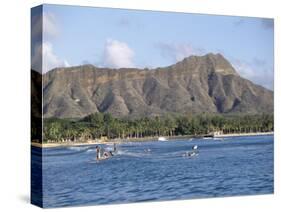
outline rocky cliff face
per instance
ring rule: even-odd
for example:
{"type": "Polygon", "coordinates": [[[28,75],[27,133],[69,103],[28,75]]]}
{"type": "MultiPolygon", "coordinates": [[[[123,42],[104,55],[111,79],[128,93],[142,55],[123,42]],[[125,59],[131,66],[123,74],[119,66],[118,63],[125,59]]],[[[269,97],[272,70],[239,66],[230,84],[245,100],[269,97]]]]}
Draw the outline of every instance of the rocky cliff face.
{"type": "Polygon", "coordinates": [[[273,92],[251,82],[239,76],[238,74],[228,61],[221,54],[208,54],[204,56],[193,56],[186,58],[182,61],[168,67],[152,69],[142,69],[128,68],[117,69],[99,68],[89,65],[66,68],[58,68],[46,73],[43,77],[43,88],[44,104],[43,112],[45,117],[82,117],[91,113],[100,112],[106,112],[118,117],[122,117],[126,116],[133,117],[157,115],[161,115],[167,113],[232,113],[273,113],[273,92]]]}

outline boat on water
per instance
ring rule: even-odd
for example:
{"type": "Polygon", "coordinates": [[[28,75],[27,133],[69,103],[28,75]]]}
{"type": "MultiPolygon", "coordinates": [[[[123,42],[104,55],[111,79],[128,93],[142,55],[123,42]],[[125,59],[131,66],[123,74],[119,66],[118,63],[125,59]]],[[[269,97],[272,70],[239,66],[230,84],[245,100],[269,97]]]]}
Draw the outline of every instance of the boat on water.
{"type": "Polygon", "coordinates": [[[168,139],[164,137],[160,137],[159,136],[158,141],[167,141],[168,139]]]}

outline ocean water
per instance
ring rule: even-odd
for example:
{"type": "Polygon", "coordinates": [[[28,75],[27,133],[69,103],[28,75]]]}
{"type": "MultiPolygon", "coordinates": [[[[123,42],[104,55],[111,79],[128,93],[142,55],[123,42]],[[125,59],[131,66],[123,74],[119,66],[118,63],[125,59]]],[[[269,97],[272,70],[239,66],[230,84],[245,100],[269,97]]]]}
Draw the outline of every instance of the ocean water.
{"type": "MultiPolygon", "coordinates": [[[[226,138],[222,140],[205,139],[182,140],[163,142],[154,141],[144,142],[129,142],[118,145],[117,155],[107,160],[96,162],[95,146],[47,148],[43,149],[43,207],[56,207],[82,205],[110,204],[136,202],[217,197],[244,195],[273,194],[273,136],[253,136],[251,137],[240,137],[226,138]],[[194,157],[183,157],[184,153],[191,150],[193,145],[198,145],[199,154],[194,157]]],[[[110,145],[101,145],[108,150],[114,148],[110,145]]],[[[32,147],[32,153],[36,154],[37,149],[32,147]]]]}

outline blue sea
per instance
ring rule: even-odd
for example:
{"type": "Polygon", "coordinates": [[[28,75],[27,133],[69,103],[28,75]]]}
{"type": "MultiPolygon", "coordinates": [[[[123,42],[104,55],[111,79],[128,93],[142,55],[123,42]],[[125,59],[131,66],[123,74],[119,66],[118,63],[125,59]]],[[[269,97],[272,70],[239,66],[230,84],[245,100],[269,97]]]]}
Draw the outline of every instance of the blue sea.
{"type": "MultiPolygon", "coordinates": [[[[274,190],[273,167],[273,136],[253,136],[251,137],[236,137],[226,138],[222,140],[210,139],[171,140],[167,141],[128,142],[117,145],[118,150],[116,155],[110,159],[97,162],[95,146],[43,148],[43,207],[56,207],[82,205],[112,204],[121,203],[186,199],[266,194],[272,194],[274,190]],[[190,151],[194,145],[198,146],[199,155],[192,157],[184,156],[186,151],[190,151]]],[[[101,145],[104,149],[111,150],[113,145],[101,145]]],[[[36,154],[39,148],[32,147],[32,154],[36,154]]],[[[36,160],[31,163],[36,165],[36,160]]]]}

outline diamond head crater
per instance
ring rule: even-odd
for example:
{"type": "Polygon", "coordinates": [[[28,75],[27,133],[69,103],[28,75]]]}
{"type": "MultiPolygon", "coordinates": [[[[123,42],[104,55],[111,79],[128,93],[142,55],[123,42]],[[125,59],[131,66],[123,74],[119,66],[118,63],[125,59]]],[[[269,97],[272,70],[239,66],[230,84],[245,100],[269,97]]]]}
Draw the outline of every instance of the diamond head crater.
{"type": "MultiPolygon", "coordinates": [[[[42,83],[43,108],[39,113],[43,113],[44,119],[43,133],[45,143],[59,143],[64,142],[77,143],[93,141],[112,141],[118,139],[142,139],[154,137],[205,136],[214,135],[214,133],[227,134],[267,133],[273,131],[273,91],[256,84],[240,76],[228,60],[221,54],[210,53],[202,56],[190,56],[172,65],[152,69],[126,68],[115,69],[86,65],[70,67],[56,68],[42,75],[32,70],[32,87],[36,88],[42,83]]],[[[40,108],[39,100],[32,103],[32,108],[40,108]]],[[[36,118],[36,110],[32,110],[36,118]]]]}

